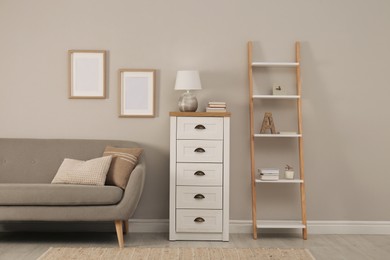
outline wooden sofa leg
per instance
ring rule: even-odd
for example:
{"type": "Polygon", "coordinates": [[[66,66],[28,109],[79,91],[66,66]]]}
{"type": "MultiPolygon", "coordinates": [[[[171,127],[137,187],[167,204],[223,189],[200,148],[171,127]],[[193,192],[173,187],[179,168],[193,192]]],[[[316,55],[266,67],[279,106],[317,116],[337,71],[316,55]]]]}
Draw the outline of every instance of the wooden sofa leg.
{"type": "Polygon", "coordinates": [[[128,234],[129,232],[129,224],[128,220],[124,220],[123,223],[124,231],[123,232],[124,234],[128,234]]]}
{"type": "Polygon", "coordinates": [[[124,247],[123,229],[123,224],[122,220],[115,220],[115,225],[117,237],[118,239],[119,247],[122,248],[124,247]]]}

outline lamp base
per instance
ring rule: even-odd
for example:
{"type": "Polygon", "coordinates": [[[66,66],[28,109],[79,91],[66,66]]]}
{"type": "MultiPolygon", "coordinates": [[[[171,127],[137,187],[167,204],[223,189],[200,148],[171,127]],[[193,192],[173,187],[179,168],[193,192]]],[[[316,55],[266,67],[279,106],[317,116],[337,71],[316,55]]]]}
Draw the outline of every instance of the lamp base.
{"type": "Polygon", "coordinates": [[[198,107],[198,103],[196,98],[195,95],[188,91],[184,93],[183,93],[179,99],[178,103],[179,109],[182,112],[194,112],[196,111],[198,107]]]}

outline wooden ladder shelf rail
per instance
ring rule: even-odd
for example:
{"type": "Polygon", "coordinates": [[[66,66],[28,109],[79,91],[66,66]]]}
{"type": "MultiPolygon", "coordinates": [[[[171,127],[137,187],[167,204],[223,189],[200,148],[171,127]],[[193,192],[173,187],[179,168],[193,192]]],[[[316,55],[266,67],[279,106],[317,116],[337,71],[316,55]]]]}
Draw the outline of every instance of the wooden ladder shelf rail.
{"type": "MultiPolygon", "coordinates": [[[[250,122],[250,148],[251,170],[252,209],[253,238],[257,240],[257,229],[260,227],[283,228],[292,228],[290,227],[302,228],[302,236],[305,241],[307,238],[307,227],[306,204],[304,172],[303,140],[302,127],[302,115],[301,92],[300,46],[300,42],[295,43],[296,62],[253,62],[253,42],[248,42],[248,66],[249,88],[249,100],[250,122]],[[296,225],[286,224],[257,225],[257,211],[256,207],[257,203],[256,190],[255,152],[255,137],[254,114],[254,98],[257,97],[254,93],[253,78],[253,67],[296,67],[296,97],[297,106],[298,130],[298,135],[294,137],[298,137],[299,169],[299,174],[300,182],[294,182],[300,184],[301,215],[301,222],[296,225]]],[[[268,98],[266,94],[264,98],[268,98]]],[[[285,97],[280,96],[281,99],[285,97]]]]}

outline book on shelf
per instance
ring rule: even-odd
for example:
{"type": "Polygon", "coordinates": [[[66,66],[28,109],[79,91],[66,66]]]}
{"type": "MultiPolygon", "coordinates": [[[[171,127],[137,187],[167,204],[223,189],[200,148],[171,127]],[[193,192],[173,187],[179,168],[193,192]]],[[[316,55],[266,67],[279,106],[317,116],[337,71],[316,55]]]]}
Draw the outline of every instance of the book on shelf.
{"type": "Polygon", "coordinates": [[[207,108],[206,106],[206,112],[225,112],[227,111],[226,107],[226,102],[210,101],[208,104],[207,108]]]}
{"type": "Polygon", "coordinates": [[[265,176],[270,177],[279,176],[279,173],[260,173],[260,176],[265,176]]]}
{"type": "Polygon", "coordinates": [[[209,105],[206,107],[213,108],[226,108],[226,106],[224,105],[209,105]]]}
{"type": "Polygon", "coordinates": [[[269,181],[275,181],[279,180],[279,174],[275,175],[271,174],[273,175],[268,175],[260,174],[260,180],[269,181]]]}
{"type": "Polygon", "coordinates": [[[298,132],[286,131],[282,131],[278,132],[278,134],[285,135],[296,135],[297,133],[298,132]]]}
{"type": "Polygon", "coordinates": [[[259,171],[259,173],[264,174],[279,174],[280,172],[278,168],[261,168],[257,171],[259,171]]]}
{"type": "Polygon", "coordinates": [[[226,109],[226,103],[222,103],[222,102],[215,103],[209,102],[208,105],[210,107],[225,107],[226,109]]]}
{"type": "Polygon", "coordinates": [[[226,102],[215,101],[211,101],[207,104],[212,105],[225,105],[226,107],[226,102]]]}
{"type": "Polygon", "coordinates": [[[269,181],[275,181],[279,180],[279,174],[280,172],[278,168],[261,168],[259,169],[258,170],[259,174],[259,178],[260,180],[269,181]]]}
{"type": "Polygon", "coordinates": [[[206,112],[225,112],[227,111],[226,108],[215,108],[207,107],[206,110],[206,112]]]}

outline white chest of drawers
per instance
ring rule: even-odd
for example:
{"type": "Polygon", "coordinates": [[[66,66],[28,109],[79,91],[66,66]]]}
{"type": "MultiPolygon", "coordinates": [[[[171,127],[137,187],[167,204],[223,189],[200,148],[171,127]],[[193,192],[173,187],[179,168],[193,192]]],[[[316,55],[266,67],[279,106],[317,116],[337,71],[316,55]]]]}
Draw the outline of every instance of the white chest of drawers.
{"type": "Polygon", "coordinates": [[[170,201],[169,240],[212,240],[229,241],[229,165],[230,113],[224,113],[170,112],[170,201]]]}

